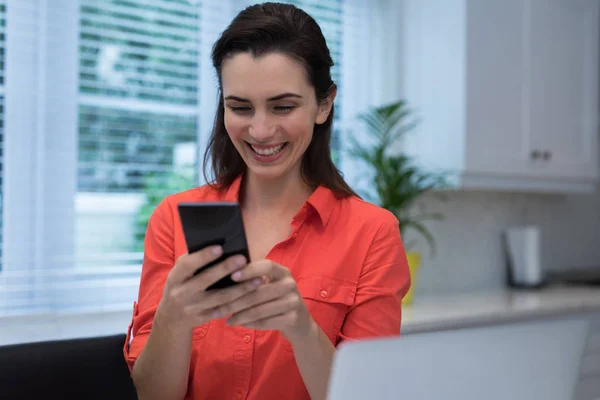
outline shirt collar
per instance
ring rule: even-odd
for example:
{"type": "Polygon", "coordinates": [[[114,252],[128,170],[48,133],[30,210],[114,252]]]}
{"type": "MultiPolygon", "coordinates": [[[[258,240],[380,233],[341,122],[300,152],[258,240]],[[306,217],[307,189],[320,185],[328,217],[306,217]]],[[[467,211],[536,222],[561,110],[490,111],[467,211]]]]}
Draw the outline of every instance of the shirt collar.
{"type": "MultiPolygon", "coordinates": [[[[329,189],[323,186],[319,186],[315,190],[309,197],[304,207],[305,209],[307,205],[315,211],[319,218],[323,227],[325,227],[329,221],[332,212],[337,200],[333,192],[329,189]]],[[[224,201],[237,202],[239,201],[239,193],[242,179],[242,175],[241,175],[235,179],[226,191],[223,199],[224,201]]]]}
{"type": "Polygon", "coordinates": [[[320,219],[322,226],[325,227],[329,220],[337,200],[333,193],[330,189],[323,186],[319,186],[311,195],[308,199],[307,202],[317,213],[320,219]]]}

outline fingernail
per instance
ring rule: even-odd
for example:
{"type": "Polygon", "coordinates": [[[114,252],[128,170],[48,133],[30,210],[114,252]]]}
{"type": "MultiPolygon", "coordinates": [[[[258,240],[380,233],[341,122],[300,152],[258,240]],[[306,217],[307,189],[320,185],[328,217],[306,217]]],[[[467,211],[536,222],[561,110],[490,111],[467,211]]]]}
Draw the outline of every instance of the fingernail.
{"type": "Polygon", "coordinates": [[[219,310],[216,310],[212,315],[213,319],[216,319],[220,317],[220,313],[219,310]]]}
{"type": "Polygon", "coordinates": [[[211,249],[211,253],[215,256],[217,256],[221,255],[223,250],[221,246],[215,246],[211,249]]]}
{"type": "Polygon", "coordinates": [[[237,281],[237,280],[241,279],[242,275],[243,274],[239,271],[236,272],[232,274],[232,279],[237,281]]]}
{"type": "Polygon", "coordinates": [[[262,282],[263,281],[259,278],[255,278],[252,282],[253,287],[254,286],[257,286],[261,284],[262,282]]]}

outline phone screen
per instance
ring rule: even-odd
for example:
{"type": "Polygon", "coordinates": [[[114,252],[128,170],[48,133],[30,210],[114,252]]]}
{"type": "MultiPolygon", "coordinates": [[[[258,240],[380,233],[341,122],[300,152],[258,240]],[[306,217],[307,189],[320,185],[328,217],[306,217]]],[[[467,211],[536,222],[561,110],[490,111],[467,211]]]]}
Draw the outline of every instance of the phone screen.
{"type": "MultiPolygon", "coordinates": [[[[245,256],[249,263],[249,252],[242,218],[241,209],[238,203],[226,202],[199,202],[195,203],[178,203],[178,210],[189,254],[213,245],[221,245],[224,253],[216,260],[204,266],[200,266],[195,275],[206,269],[211,267],[231,256],[240,254],[245,256]]],[[[219,289],[238,284],[228,275],[208,288],[207,290],[219,289]]]]}

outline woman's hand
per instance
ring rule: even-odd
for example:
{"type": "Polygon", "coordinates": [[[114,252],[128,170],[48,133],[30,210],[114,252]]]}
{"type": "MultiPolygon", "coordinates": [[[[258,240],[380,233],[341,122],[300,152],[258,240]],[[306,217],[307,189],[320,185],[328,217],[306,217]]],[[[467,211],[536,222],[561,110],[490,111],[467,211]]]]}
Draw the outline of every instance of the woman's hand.
{"type": "Polygon", "coordinates": [[[278,330],[291,342],[304,338],[309,335],[316,325],[310,315],[293,277],[288,269],[270,260],[264,260],[249,264],[246,268],[233,274],[232,278],[236,281],[253,281],[258,278],[267,281],[255,290],[231,302],[221,305],[218,310],[220,316],[231,316],[227,321],[228,325],[239,325],[250,329],[271,330],[278,330]]]}
{"type": "Polygon", "coordinates": [[[223,251],[220,246],[213,246],[191,254],[185,254],[178,258],[174,267],[167,277],[163,295],[157,310],[157,317],[166,322],[170,327],[185,329],[190,329],[203,324],[222,315],[218,313],[219,307],[236,300],[256,290],[262,283],[262,279],[257,277],[228,288],[206,292],[207,288],[224,277],[244,267],[248,261],[242,256],[233,256],[195,276],[195,271],[200,267],[206,265],[219,257],[223,251]]]}

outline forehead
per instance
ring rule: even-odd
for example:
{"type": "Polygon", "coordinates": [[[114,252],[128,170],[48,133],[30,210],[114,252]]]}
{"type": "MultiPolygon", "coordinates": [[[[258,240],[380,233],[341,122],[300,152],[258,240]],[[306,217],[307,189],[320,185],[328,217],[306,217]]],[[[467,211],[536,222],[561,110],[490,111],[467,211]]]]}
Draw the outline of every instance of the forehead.
{"type": "Polygon", "coordinates": [[[221,77],[224,96],[233,95],[253,99],[266,98],[287,92],[294,92],[299,94],[308,95],[312,88],[308,81],[307,75],[303,66],[291,57],[278,53],[269,53],[256,58],[249,53],[240,53],[226,59],[223,63],[221,70],[221,77]]]}

